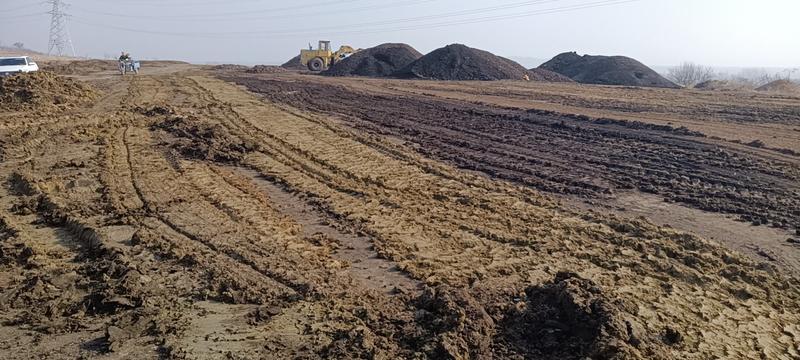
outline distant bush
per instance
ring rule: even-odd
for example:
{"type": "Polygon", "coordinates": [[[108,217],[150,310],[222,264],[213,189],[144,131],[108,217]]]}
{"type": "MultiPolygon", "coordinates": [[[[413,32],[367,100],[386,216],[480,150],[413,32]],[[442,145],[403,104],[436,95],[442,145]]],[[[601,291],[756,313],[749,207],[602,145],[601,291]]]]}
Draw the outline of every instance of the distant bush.
{"type": "Polygon", "coordinates": [[[700,65],[690,62],[685,62],[680,65],[669,69],[667,73],[667,78],[675,83],[684,87],[690,88],[700,83],[706,82],[715,78],[716,76],[715,71],[710,67],[700,65]]]}

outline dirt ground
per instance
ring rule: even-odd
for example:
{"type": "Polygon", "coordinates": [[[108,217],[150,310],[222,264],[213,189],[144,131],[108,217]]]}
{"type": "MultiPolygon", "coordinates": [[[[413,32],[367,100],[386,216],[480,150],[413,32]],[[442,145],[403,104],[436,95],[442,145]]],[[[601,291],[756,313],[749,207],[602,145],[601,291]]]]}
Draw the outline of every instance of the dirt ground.
{"type": "MultiPolygon", "coordinates": [[[[504,108],[428,96],[388,93],[366,81],[334,84],[321,84],[308,77],[263,78],[226,76],[273,101],[337,116],[346,124],[361,130],[406,142],[423,154],[446,161],[464,169],[472,170],[547,192],[597,203],[613,203],[619,196],[630,192],[652,194],[681,205],[732,216],[743,221],[785,230],[785,235],[772,247],[784,247],[789,236],[800,228],[800,170],[797,156],[790,153],[733,143],[729,145],[691,129],[650,123],[568,114],[535,109],[504,108]],[[365,100],[370,107],[358,106],[365,100]]],[[[476,93],[482,91],[481,84],[473,84],[476,93]]],[[[417,81],[410,86],[426,84],[417,81]]]]}
{"type": "MultiPolygon", "coordinates": [[[[572,100],[538,100],[529,94],[560,93],[554,86],[506,82],[467,87],[462,83],[323,78],[311,75],[218,73],[184,64],[165,64],[136,76],[121,77],[103,69],[74,77],[93,85],[101,95],[83,107],[0,112],[0,351],[6,359],[143,358],[212,359],[290,358],[617,359],[797,358],[800,354],[800,285],[794,272],[799,245],[767,237],[707,239],[722,232],[689,233],[693,228],[723,228],[726,220],[758,234],[790,234],[798,228],[798,158],[764,137],[762,148],[709,137],[700,127],[661,126],[655,114],[676,118],[718,117],[714,126],[762,125],[799,126],[790,119],[798,104],[794,99],[744,96],[736,104],[768,114],[774,121],[726,120],[716,108],[682,101],[643,114],[638,123],[622,117],[594,118],[595,105],[579,105],[585,99],[609,105],[613,94],[630,94],[626,103],[649,104],[639,90],[557,84],[572,100]],[[782,251],[774,261],[745,252],[747,244],[782,251]],[[539,106],[582,108],[584,112],[544,112],[539,106]],[[520,92],[518,97],[496,94],[504,88],[520,92]]],[[[603,110],[636,118],[638,113],[625,108],[603,110]]],[[[790,150],[790,133],[779,146],[790,150]]],[[[673,98],[692,98],[676,90],[673,98]]]]}

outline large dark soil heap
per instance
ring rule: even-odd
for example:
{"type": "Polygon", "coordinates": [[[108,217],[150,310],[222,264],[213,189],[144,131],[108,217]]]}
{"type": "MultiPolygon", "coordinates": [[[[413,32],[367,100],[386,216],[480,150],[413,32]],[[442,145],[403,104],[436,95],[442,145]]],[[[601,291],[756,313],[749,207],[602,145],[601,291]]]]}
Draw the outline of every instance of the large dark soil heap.
{"type": "Polygon", "coordinates": [[[83,83],[45,71],[21,74],[0,79],[0,110],[41,110],[58,107],[63,108],[73,107],[90,102],[97,97],[96,91],[83,83]]]}
{"type": "Polygon", "coordinates": [[[282,68],[294,70],[302,70],[306,68],[301,64],[300,58],[301,59],[300,55],[297,55],[280,66],[282,67],[282,68]]]}
{"type": "Polygon", "coordinates": [[[637,60],[622,56],[595,56],[587,55],[581,56],[574,52],[561,53],[538,68],[556,72],[569,77],[577,82],[582,83],[608,85],[616,85],[669,88],[678,88],[678,86],[663,77],[637,60]]]}
{"type": "Polygon", "coordinates": [[[764,85],[759,87],[754,90],[758,91],[771,92],[794,93],[800,93],[800,85],[794,83],[788,80],[783,79],[781,80],[777,80],[764,85]]]}
{"type": "Polygon", "coordinates": [[[418,59],[401,70],[396,75],[402,78],[413,78],[443,80],[496,80],[511,79],[522,80],[527,72],[525,68],[513,61],[503,58],[482,50],[472,48],[459,44],[452,44],[434,51],[418,59]]]}
{"type": "Polygon", "coordinates": [[[422,57],[422,54],[407,44],[393,43],[386,43],[358,52],[343,60],[331,67],[324,75],[335,76],[354,76],[387,77],[404,68],[416,60],[422,57]]]}

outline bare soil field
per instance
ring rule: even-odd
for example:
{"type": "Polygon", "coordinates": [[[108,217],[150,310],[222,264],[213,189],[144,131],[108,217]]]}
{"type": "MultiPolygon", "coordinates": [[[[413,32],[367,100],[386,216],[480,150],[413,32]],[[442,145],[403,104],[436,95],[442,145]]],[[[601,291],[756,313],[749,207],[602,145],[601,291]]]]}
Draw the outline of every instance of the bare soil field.
{"type": "MultiPolygon", "coordinates": [[[[717,94],[722,100],[710,96],[695,98],[696,92],[535,83],[483,83],[407,82],[354,79],[320,83],[307,76],[287,75],[283,77],[247,78],[227,77],[272,100],[335,115],[350,126],[410,143],[421,153],[449,162],[460,167],[556,194],[566,194],[568,204],[574,200],[598,206],[600,211],[626,207],[617,198],[655,194],[669,202],[724,215],[759,226],[766,225],[785,231],[759,230],[758,245],[752,245],[751,236],[730,239],[729,222],[721,215],[717,221],[684,229],[713,235],[716,228],[738,250],[800,269],[800,256],[794,251],[785,252],[800,225],[798,209],[798,153],[784,148],[769,148],[764,144],[787,134],[768,128],[746,134],[750,142],[709,137],[702,131],[710,127],[718,133],[738,132],[743,122],[757,122],[766,126],[797,127],[800,120],[790,115],[800,110],[800,97],[774,108],[768,97],[749,100],[751,93],[717,94]],[[641,107],[657,107],[649,102],[673,101],[688,114],[692,111],[702,114],[710,108],[720,108],[737,96],[745,118],[725,118],[718,114],[704,126],[675,126],[684,123],[680,111],[669,115],[677,119],[664,123],[645,117],[631,117],[629,108],[598,114],[595,109],[606,107],[612,95],[641,107]],[[518,103],[517,108],[493,101],[502,97],[472,95],[465,98],[463,94],[495,93],[505,85],[506,99],[521,99],[526,95],[545,91],[555,96],[569,96],[576,107],[573,114],[554,111],[549,105],[564,99],[552,97],[546,103],[537,98],[518,103]],[[367,98],[368,108],[353,105],[367,98]],[[430,94],[417,89],[446,89],[430,94]],[[781,214],[779,220],[769,214],[781,214]]],[[[789,135],[788,147],[800,143],[789,135]]],[[[691,210],[672,205],[674,211],[686,212],[691,210]]],[[[779,96],[776,101],[793,99],[779,96]]]]}
{"type": "Polygon", "coordinates": [[[750,91],[713,91],[687,90],[567,84],[540,82],[501,81],[479,83],[473,82],[400,81],[377,79],[319,79],[326,84],[344,85],[372,93],[384,93],[460,100],[472,103],[506,108],[527,110],[532,109],[553,111],[565,114],[578,114],[596,118],[607,118],[636,121],[679,128],[683,127],[700,132],[713,139],[718,138],[732,142],[749,143],[759,139],[769,148],[791,150],[800,154],[800,106],[800,96],[750,91]]]}
{"type": "MultiPolygon", "coordinates": [[[[650,195],[650,209],[665,199],[703,214],[734,214],[743,227],[786,232],[797,229],[798,169],[796,155],[704,137],[701,130],[611,117],[605,119],[492,102],[496,95],[472,95],[463,83],[345,79],[295,74],[217,73],[183,64],[166,64],[136,76],[118,77],[105,70],[72,76],[95,87],[93,98],[69,107],[22,108],[0,112],[0,353],[8,359],[141,358],[212,359],[292,358],[617,359],[797,358],[800,354],[800,284],[789,262],[766,261],[742,254],[722,239],[711,240],[634,215],[638,194],[650,195]],[[425,87],[441,87],[440,93],[423,94],[425,87]]],[[[472,86],[477,91],[516,87],[538,92],[525,83],[495,82],[472,86]]],[[[577,92],[625,91],[575,85],[558,85],[577,92]]],[[[785,254],[797,253],[798,247],[785,242],[785,254]]]]}

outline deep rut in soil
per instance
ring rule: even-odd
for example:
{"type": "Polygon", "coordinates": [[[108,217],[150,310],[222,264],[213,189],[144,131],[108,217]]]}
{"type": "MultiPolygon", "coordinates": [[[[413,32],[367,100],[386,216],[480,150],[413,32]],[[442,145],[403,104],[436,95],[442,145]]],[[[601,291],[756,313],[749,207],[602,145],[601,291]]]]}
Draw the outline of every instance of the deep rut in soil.
{"type": "Polygon", "coordinates": [[[332,254],[335,259],[350,263],[350,272],[372,289],[389,293],[401,292],[410,293],[415,292],[421,287],[421,283],[412,279],[401,272],[393,262],[380,258],[373,248],[372,240],[366,236],[345,233],[330,224],[330,220],[326,218],[301,198],[291,193],[252,170],[244,168],[236,168],[237,171],[243,174],[255,182],[259,189],[265,192],[278,211],[302,225],[301,235],[319,242],[336,244],[336,249],[332,254]]]}

